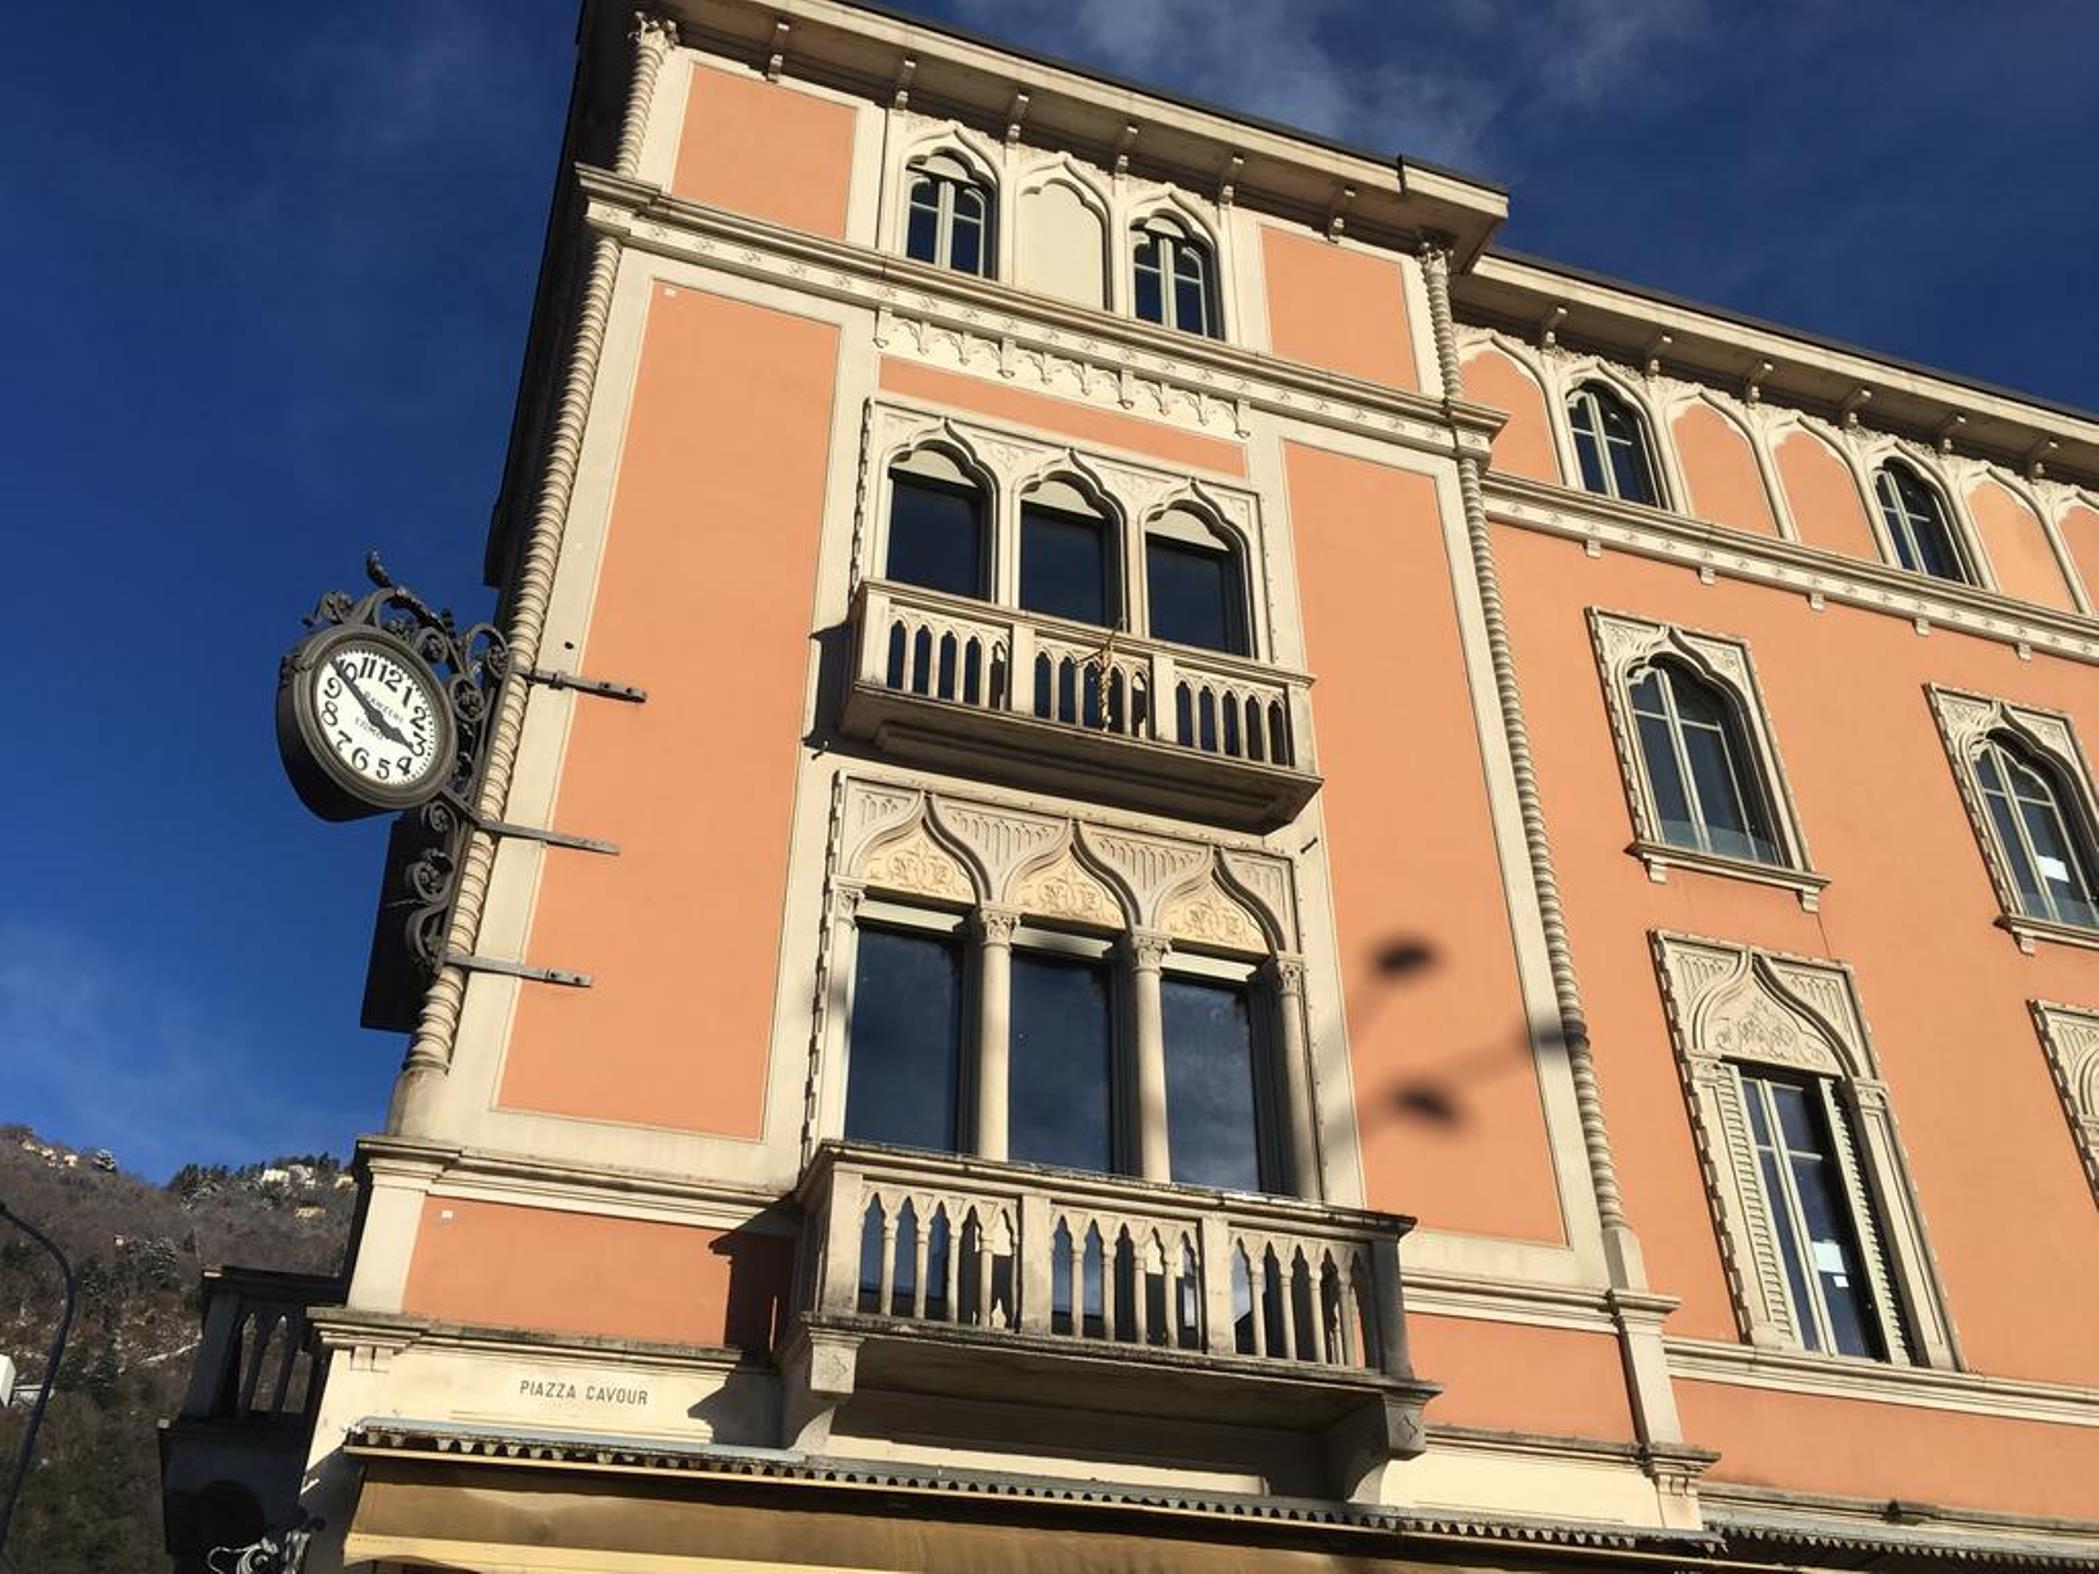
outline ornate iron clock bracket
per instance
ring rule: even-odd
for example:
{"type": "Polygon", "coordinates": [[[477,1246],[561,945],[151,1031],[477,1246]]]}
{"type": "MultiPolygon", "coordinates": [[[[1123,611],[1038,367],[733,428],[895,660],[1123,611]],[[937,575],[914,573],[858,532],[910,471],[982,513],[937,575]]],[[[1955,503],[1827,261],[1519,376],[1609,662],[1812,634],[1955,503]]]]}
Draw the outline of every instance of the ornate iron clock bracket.
{"type": "Polygon", "coordinates": [[[514,669],[501,632],[489,622],[461,627],[448,610],[434,610],[411,590],[392,579],[376,552],[367,555],[364,569],[375,588],[359,598],[338,590],[323,597],[305,621],[310,629],[359,624],[385,632],[408,646],[433,674],[456,728],[457,750],[441,783],[428,798],[398,813],[390,839],[364,999],[363,1022],[371,1028],[412,1029],[423,991],[442,966],[495,973],[570,987],[590,987],[594,980],[586,973],[458,952],[448,945],[466,843],[473,832],[606,856],[619,854],[616,844],[597,838],[481,817],[477,809],[503,683],[514,679],[632,704],[647,699],[641,688],[534,668],[514,669]]]}

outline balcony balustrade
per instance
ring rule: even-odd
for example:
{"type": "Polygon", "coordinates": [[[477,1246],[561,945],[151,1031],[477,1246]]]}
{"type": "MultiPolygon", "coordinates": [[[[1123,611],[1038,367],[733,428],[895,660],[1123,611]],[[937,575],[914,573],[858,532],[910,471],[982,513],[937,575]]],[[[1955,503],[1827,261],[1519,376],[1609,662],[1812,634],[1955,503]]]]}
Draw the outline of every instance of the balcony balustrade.
{"type": "Polygon", "coordinates": [[[1285,823],[1307,803],[1320,784],[1311,755],[1307,677],[1247,659],[1136,638],[911,586],[873,580],[862,585],[854,605],[854,657],[844,717],[845,730],[901,757],[946,768],[1257,830],[1285,823]]]}
{"type": "Polygon", "coordinates": [[[1323,1433],[1343,1493],[1353,1492],[1370,1466],[1420,1451],[1419,1409],[1435,1389],[1414,1379],[1407,1355],[1397,1246],[1411,1220],[1297,1200],[1068,1172],[954,1156],[828,1143],[820,1148],[799,1193],[808,1218],[798,1351],[812,1413],[856,1391],[882,1390],[1046,1404],[1323,1433]]]}
{"type": "Polygon", "coordinates": [[[326,1353],[307,1314],[315,1306],[341,1304],[344,1286],[334,1277],[215,1267],[204,1274],[202,1332],[188,1389],[178,1415],[160,1428],[164,1537],[178,1569],[201,1568],[208,1549],[249,1545],[269,1529],[281,1529],[295,1518],[300,1480],[324,1381],[326,1353]]]}

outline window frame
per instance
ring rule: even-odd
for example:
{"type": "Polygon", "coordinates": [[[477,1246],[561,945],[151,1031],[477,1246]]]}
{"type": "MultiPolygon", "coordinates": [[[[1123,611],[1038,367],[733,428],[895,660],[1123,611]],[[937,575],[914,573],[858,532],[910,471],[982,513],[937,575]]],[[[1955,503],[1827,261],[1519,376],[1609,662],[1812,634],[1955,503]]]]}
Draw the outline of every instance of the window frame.
{"type": "Polygon", "coordinates": [[[1141,601],[1143,619],[1142,637],[1162,643],[1238,660],[1254,660],[1258,643],[1251,580],[1250,549],[1245,537],[1210,511],[1183,497],[1156,509],[1138,529],[1135,554],[1141,573],[1141,595],[1132,597],[1130,615],[1141,601]],[[1171,545],[1221,555],[1227,563],[1227,619],[1235,619],[1241,649],[1218,648],[1167,639],[1154,630],[1150,549],[1154,538],[1171,545]]]}
{"type": "Polygon", "coordinates": [[[1868,476],[1868,491],[1876,531],[1891,567],[1937,582],[1983,589],[1993,588],[1983,572],[1980,555],[1955,509],[1951,492],[1902,456],[1887,455],[1874,462],[1868,476]],[[1900,498],[1900,477],[1905,477],[1929,500],[1958,572],[1957,576],[1941,575],[1921,566],[1922,557],[1916,550],[1912,511],[1900,498]],[[1899,527],[1881,490],[1884,479],[1899,496],[1894,512],[1902,517],[1899,527]],[[1905,546],[1918,563],[1905,562],[1905,546]]]}
{"type": "Polygon", "coordinates": [[[978,592],[964,599],[996,604],[999,578],[999,536],[996,489],[991,478],[968,455],[953,444],[940,441],[919,441],[891,453],[881,471],[880,530],[874,557],[875,578],[946,596],[954,593],[894,578],[890,571],[898,472],[918,485],[959,495],[969,493],[975,498],[979,556],[978,592]],[[910,468],[923,456],[934,456],[958,472],[961,479],[910,468]]]}
{"type": "Polygon", "coordinates": [[[2095,1203],[2099,1203],[2099,1010],[2043,1000],[2032,1000],[2029,1007],[2095,1203]]]}
{"type": "Polygon", "coordinates": [[[1214,239],[1191,220],[1173,211],[1158,209],[1138,217],[1129,225],[1128,258],[1131,317],[1169,330],[1218,341],[1225,340],[1220,271],[1220,250],[1214,239]],[[1197,261],[1201,272],[1199,287],[1205,322],[1198,328],[1181,323],[1178,297],[1180,278],[1177,253],[1184,251],[1197,261]],[[1149,240],[1160,260],[1153,271],[1159,274],[1161,317],[1146,317],[1139,307],[1138,274],[1144,269],[1139,259],[1140,247],[1149,240]]]}
{"type": "Polygon", "coordinates": [[[2041,940],[2099,949],[2099,924],[2074,923],[2027,910],[2010,857],[1993,818],[1976,762],[1990,744],[2006,736],[2037,760],[2060,794],[2057,805],[2088,888],[2099,878],[2099,797],[2095,797],[2092,776],[2070,718],[2061,713],[1929,684],[1925,690],[2000,909],[1997,925],[2011,933],[2021,950],[2031,954],[2041,940]]]}
{"type": "Polygon", "coordinates": [[[1749,1345],[1821,1362],[1958,1369],[1960,1354],[1913,1182],[1849,967],[1727,941],[1656,930],[1649,934],[1663,1002],[1740,1334],[1749,1345]],[[1842,1116],[1827,1129],[1870,1301],[1869,1311],[1884,1354],[1866,1357],[1808,1348],[1784,1269],[1769,1196],[1760,1172],[1743,1089],[1743,1068],[1781,1080],[1822,1082],[1821,1095],[1842,1116]]]}
{"type": "Polygon", "coordinates": [[[904,259],[970,277],[994,279],[998,277],[998,207],[995,181],[952,148],[943,146],[913,155],[904,166],[900,195],[901,213],[897,249],[904,259]],[[958,193],[965,189],[977,195],[981,208],[978,267],[974,270],[958,267],[952,259],[958,193]],[[922,258],[911,255],[911,233],[920,182],[929,182],[935,187],[933,258],[922,258]]]}
{"type": "Polygon", "coordinates": [[[1587,615],[1634,835],[1626,851],[1643,863],[1651,879],[1662,884],[1677,867],[1793,890],[1805,910],[1815,911],[1829,879],[1814,869],[1749,651],[1743,641],[1591,606],[1587,615]],[[1775,856],[1768,862],[1671,842],[1665,832],[1640,735],[1632,687],[1638,675],[1656,662],[1683,664],[1700,680],[1717,689],[1730,707],[1745,752],[1746,785],[1757,790],[1775,856]]]}
{"type": "Polygon", "coordinates": [[[1655,420],[1645,406],[1617,384],[1593,372],[1573,380],[1561,402],[1561,413],[1567,428],[1574,465],[1571,479],[1576,490],[1634,506],[1667,509],[1672,506],[1664,475],[1655,420]],[[1626,497],[1620,490],[1616,472],[1610,462],[1609,443],[1602,421],[1602,404],[1606,400],[1622,409],[1635,428],[1638,452],[1653,497],[1645,498],[1626,497]],[[1595,440],[1599,446],[1599,473],[1606,486],[1600,491],[1587,485],[1581,462],[1582,431],[1575,418],[1576,403],[1584,399],[1594,410],[1595,440]]]}

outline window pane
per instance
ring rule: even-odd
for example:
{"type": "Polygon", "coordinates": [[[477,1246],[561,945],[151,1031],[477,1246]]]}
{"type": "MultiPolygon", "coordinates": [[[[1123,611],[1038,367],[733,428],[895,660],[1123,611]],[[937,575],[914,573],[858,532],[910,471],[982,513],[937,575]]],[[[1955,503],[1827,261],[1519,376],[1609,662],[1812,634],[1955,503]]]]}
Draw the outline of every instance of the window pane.
{"type": "Polygon", "coordinates": [[[1191,267],[1190,255],[1184,251],[1178,254],[1175,272],[1175,325],[1186,331],[1207,335],[1210,331],[1207,292],[1199,265],[1191,267]]]}
{"type": "Polygon", "coordinates": [[[1869,1330],[1868,1299],[1861,1264],[1831,1140],[1824,1131],[1819,1093],[1794,1085],[1774,1083],[1795,1188],[1806,1224],[1815,1275],[1837,1350],[1852,1355],[1878,1355],[1878,1341],[1869,1330]]]}
{"type": "Polygon", "coordinates": [[[1235,654],[1246,654],[1247,647],[1242,589],[1233,554],[1152,536],[1146,542],[1149,631],[1153,637],[1235,654]]]}
{"type": "Polygon", "coordinates": [[[1700,845],[1697,827],[1693,821],[1667,721],[1643,712],[1638,715],[1638,733],[1654,802],[1654,808],[1664,839],[1674,845],[1696,847],[1700,845]]]}
{"type": "Polygon", "coordinates": [[[2010,801],[2003,793],[1991,791],[1985,788],[1984,798],[2020,900],[2021,909],[2038,916],[2046,916],[2047,910],[2040,888],[2038,875],[2021,836],[2019,818],[2010,801]]]}
{"type": "Polygon", "coordinates": [[[851,1019],[845,1128],[847,1138],[954,1152],[961,1046],[961,957],[958,945],[941,937],[867,928],[859,934],[851,1019]]]}
{"type": "Polygon", "coordinates": [[[2052,796],[2044,803],[2022,802],[2021,811],[2035,856],[2037,877],[2053,902],[2057,916],[2067,922],[2084,922],[2087,905],[2083,881],[2052,796]]]}
{"type": "Polygon", "coordinates": [[[1009,1151],[1013,1159],[1106,1173],[1112,1170],[1113,999],[1106,965],[1016,951],[1012,961],[1009,1067],[1009,1151]]]}
{"type": "Polygon", "coordinates": [[[1135,288],[1134,310],[1140,319],[1164,324],[1165,316],[1158,241],[1149,237],[1141,237],[1134,246],[1135,288]]]}
{"type": "Polygon", "coordinates": [[[983,534],[980,524],[979,498],[974,494],[899,475],[893,478],[886,575],[891,580],[973,598],[983,594],[983,534]]]}
{"type": "Polygon", "coordinates": [[[960,202],[952,223],[949,265],[952,269],[971,274],[982,274],[983,226],[980,219],[974,216],[964,216],[960,202]]]}
{"type": "Polygon", "coordinates": [[[1023,609],[1104,627],[1112,621],[1108,588],[1108,532],[1104,522],[1023,504],[1022,521],[1020,601],[1023,609]]]}
{"type": "Polygon", "coordinates": [[[1636,435],[1626,440],[1614,441],[1609,444],[1616,495],[1625,500],[1648,504],[1656,502],[1656,495],[1649,472],[1643,447],[1636,435]]]}
{"type": "Polygon", "coordinates": [[[1770,858],[1773,848],[1748,795],[1749,783],[1740,776],[1740,756],[1730,745],[1728,730],[1705,725],[1687,725],[1684,730],[1685,752],[1690,761],[1702,816],[1714,851],[1730,856],[1762,860],[1770,858]]]}
{"type": "Polygon", "coordinates": [[[927,263],[937,262],[938,234],[938,186],[931,179],[922,179],[913,185],[908,216],[906,250],[909,257],[927,263]]]}
{"type": "Polygon", "coordinates": [[[1228,985],[1167,977],[1162,983],[1162,997],[1172,1178],[1180,1183],[1246,1190],[1262,1190],[1252,1022],[1246,990],[1228,985]]]}
{"type": "Polygon", "coordinates": [[[1609,489],[1606,482],[1599,438],[1577,426],[1575,432],[1575,443],[1584,489],[1597,494],[1608,495],[1609,489]]]}

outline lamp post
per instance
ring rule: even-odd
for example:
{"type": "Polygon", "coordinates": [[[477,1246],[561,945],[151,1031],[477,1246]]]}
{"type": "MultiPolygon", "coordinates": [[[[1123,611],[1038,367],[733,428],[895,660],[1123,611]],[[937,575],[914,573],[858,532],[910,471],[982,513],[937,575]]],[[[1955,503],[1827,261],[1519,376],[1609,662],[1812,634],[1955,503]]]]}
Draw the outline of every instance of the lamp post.
{"type": "Polygon", "coordinates": [[[59,1265],[64,1285],[64,1307],[46,1364],[39,1393],[26,1428],[5,1501],[0,1503],[0,1552],[4,1552],[13,1515],[25,1483],[41,1421],[56,1378],[74,1311],[76,1286],[73,1272],[64,1254],[51,1239],[0,1201],[0,1220],[10,1221],[44,1248],[59,1265]]]}

